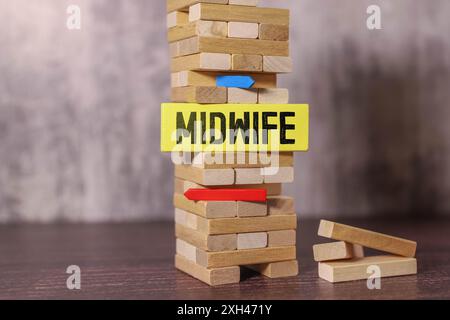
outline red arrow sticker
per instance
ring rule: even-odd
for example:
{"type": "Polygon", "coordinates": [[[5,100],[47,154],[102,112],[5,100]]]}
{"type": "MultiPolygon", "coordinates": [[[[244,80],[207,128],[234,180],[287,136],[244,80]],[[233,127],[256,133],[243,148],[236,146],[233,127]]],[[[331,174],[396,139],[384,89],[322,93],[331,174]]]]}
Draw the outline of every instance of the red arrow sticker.
{"type": "Polygon", "coordinates": [[[267,190],[263,189],[190,189],[185,193],[185,197],[190,200],[197,201],[236,201],[259,202],[267,202],[267,190]]]}

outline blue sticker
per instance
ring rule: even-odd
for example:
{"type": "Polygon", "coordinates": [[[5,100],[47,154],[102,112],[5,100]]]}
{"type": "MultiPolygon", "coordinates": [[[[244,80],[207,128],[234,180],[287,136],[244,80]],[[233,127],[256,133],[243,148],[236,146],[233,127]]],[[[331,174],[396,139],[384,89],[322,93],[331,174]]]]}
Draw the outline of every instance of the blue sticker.
{"type": "Polygon", "coordinates": [[[232,75],[228,76],[217,76],[216,79],[216,83],[217,87],[237,88],[248,89],[252,87],[255,83],[254,79],[250,76],[237,76],[232,75]]]}

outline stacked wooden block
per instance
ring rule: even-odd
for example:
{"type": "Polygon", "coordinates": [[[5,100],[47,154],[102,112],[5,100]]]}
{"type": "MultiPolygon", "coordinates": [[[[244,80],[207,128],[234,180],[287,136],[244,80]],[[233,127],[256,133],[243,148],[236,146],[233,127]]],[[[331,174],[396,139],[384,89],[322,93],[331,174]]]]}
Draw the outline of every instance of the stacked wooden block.
{"type": "Polygon", "coordinates": [[[292,71],[292,62],[289,56],[289,11],[284,9],[262,8],[256,7],[257,1],[253,0],[207,1],[169,1],[168,38],[170,43],[172,82],[171,98],[173,102],[215,103],[246,103],[250,104],[261,103],[268,104],[272,103],[283,104],[288,103],[289,98],[288,89],[277,88],[277,73],[286,73],[292,71]],[[253,78],[255,82],[251,89],[217,87],[216,82],[217,75],[230,75],[244,74],[253,78]]]}
{"type": "MultiPolygon", "coordinates": [[[[240,267],[248,267],[270,278],[294,276],[298,274],[298,264],[296,260],[296,234],[297,220],[293,198],[282,196],[282,184],[294,182],[294,156],[292,152],[280,153],[277,161],[280,167],[273,173],[272,163],[263,163],[256,153],[235,153],[232,162],[227,154],[220,164],[210,160],[205,152],[192,155],[194,165],[176,165],[174,203],[175,207],[177,248],[175,263],[178,269],[210,285],[220,285],[240,282],[240,267]],[[267,202],[232,201],[195,201],[187,198],[184,193],[193,189],[215,190],[220,189],[266,190],[267,202]]],[[[213,1],[183,0],[168,0],[168,37],[170,42],[172,83],[171,102],[209,104],[233,104],[288,104],[288,89],[277,88],[277,73],[291,72],[292,64],[289,55],[289,10],[256,7],[257,0],[217,0],[213,1]],[[221,76],[250,76],[255,83],[249,88],[218,86],[217,79],[221,76]]]]}
{"type": "Polygon", "coordinates": [[[323,220],[320,224],[318,234],[320,236],[340,241],[317,245],[313,247],[315,261],[319,262],[319,276],[324,279],[330,282],[341,282],[366,279],[370,277],[387,277],[417,274],[417,262],[415,256],[417,246],[416,242],[375,232],[332,222],[323,220]],[[385,252],[392,254],[386,255],[365,257],[364,251],[364,247],[385,252]],[[376,267],[381,274],[373,274],[376,267]]]}

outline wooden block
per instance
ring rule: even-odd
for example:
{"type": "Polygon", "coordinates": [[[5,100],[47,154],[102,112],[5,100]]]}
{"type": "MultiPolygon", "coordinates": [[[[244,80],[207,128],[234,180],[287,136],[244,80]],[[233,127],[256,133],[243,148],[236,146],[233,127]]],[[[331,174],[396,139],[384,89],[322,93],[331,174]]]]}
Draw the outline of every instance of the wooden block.
{"type": "Polygon", "coordinates": [[[413,241],[408,240],[358,228],[328,221],[322,220],[319,228],[318,235],[324,237],[336,240],[340,240],[370,248],[406,257],[414,257],[416,252],[417,243],[413,241]]]}
{"type": "Polygon", "coordinates": [[[297,217],[293,215],[288,215],[284,216],[268,216],[262,217],[240,218],[236,218],[212,219],[208,220],[200,217],[201,220],[198,226],[199,231],[213,235],[221,234],[244,233],[264,232],[282,230],[292,230],[297,228],[297,217]]]}
{"type": "Polygon", "coordinates": [[[167,16],[167,28],[173,28],[179,26],[185,25],[189,23],[189,15],[187,12],[175,11],[170,13],[167,16]]]}
{"type": "Polygon", "coordinates": [[[296,230],[282,230],[280,231],[272,231],[268,232],[268,246],[271,247],[296,246],[296,230]]]}
{"type": "Polygon", "coordinates": [[[222,38],[204,37],[196,36],[194,37],[178,41],[173,43],[179,43],[179,55],[182,56],[200,53],[213,53],[236,54],[253,54],[267,56],[280,56],[289,57],[289,42],[285,41],[274,41],[254,39],[222,38]]]}
{"type": "Polygon", "coordinates": [[[229,5],[239,5],[248,6],[252,6],[254,7],[258,5],[259,0],[229,0],[229,5]]]}
{"type": "Polygon", "coordinates": [[[193,229],[177,224],[175,230],[176,228],[176,237],[196,247],[209,252],[226,251],[232,251],[237,249],[237,234],[221,235],[207,235],[193,229]]]}
{"type": "Polygon", "coordinates": [[[252,168],[275,167],[289,167],[294,165],[294,156],[292,152],[270,153],[245,152],[225,153],[205,153],[201,152],[196,154],[191,158],[193,166],[208,169],[206,168],[217,169],[232,168],[236,169],[243,168],[252,168]]]}
{"type": "Polygon", "coordinates": [[[258,99],[258,103],[263,104],[288,104],[289,102],[289,93],[288,89],[276,88],[278,89],[259,89],[258,99]]]}
{"type": "Polygon", "coordinates": [[[238,201],[237,204],[237,216],[242,218],[245,217],[262,217],[267,216],[267,203],[247,202],[242,201],[238,201]]]}
{"type": "Polygon", "coordinates": [[[187,199],[184,195],[180,194],[174,194],[174,206],[179,209],[189,212],[208,219],[227,218],[232,218],[237,216],[237,206],[236,202],[230,201],[192,201],[187,199]]]}
{"type": "Polygon", "coordinates": [[[191,6],[189,12],[189,17],[190,21],[203,20],[225,21],[230,22],[238,22],[259,23],[266,24],[289,25],[289,10],[284,9],[266,8],[259,8],[243,6],[206,4],[202,3],[191,6]]]}
{"type": "Polygon", "coordinates": [[[234,71],[242,71],[255,72],[259,72],[263,71],[263,56],[259,55],[247,54],[233,54],[231,57],[231,69],[234,71]]]}
{"type": "Polygon", "coordinates": [[[289,26],[287,25],[262,24],[261,25],[260,23],[259,30],[259,39],[263,40],[282,41],[288,41],[289,39],[289,26]]]}
{"type": "Polygon", "coordinates": [[[217,103],[215,104],[227,103],[227,88],[215,87],[178,87],[171,89],[171,98],[172,102],[200,103],[204,104],[208,104],[217,103]]]}
{"type": "Polygon", "coordinates": [[[188,24],[179,26],[169,29],[168,34],[168,39],[169,43],[191,38],[195,36],[216,37],[221,37],[226,38],[228,34],[228,27],[226,22],[214,21],[207,21],[199,20],[188,24]]]}
{"type": "Polygon", "coordinates": [[[257,103],[258,99],[258,93],[257,89],[249,89],[231,88],[227,88],[228,90],[228,103],[232,104],[249,103],[253,104],[257,103]]]}
{"type": "Polygon", "coordinates": [[[208,269],[197,264],[182,257],[183,256],[176,255],[175,260],[175,267],[179,270],[186,273],[195,278],[206,283],[211,286],[217,286],[229,284],[235,284],[240,282],[240,267],[228,267],[224,268],[208,269]]]}
{"type": "MultiPolygon", "coordinates": [[[[179,57],[171,60],[171,72],[178,72],[187,70],[202,71],[222,71],[231,70],[231,55],[227,54],[213,53],[202,53],[194,55],[181,57],[179,57]]],[[[177,46],[178,42],[176,42],[170,45],[177,46]]]]}
{"type": "Polygon", "coordinates": [[[299,273],[299,266],[297,260],[293,260],[291,261],[277,262],[265,264],[246,266],[246,267],[259,273],[269,278],[275,279],[277,278],[296,277],[299,273]]]}
{"type": "MultiPolygon", "coordinates": [[[[259,185],[235,185],[227,186],[227,188],[232,189],[266,189],[268,196],[274,196],[282,194],[282,184],[261,184],[259,185]]],[[[223,188],[223,186],[210,186],[206,187],[193,182],[180,179],[175,179],[175,193],[182,195],[189,189],[202,189],[200,188],[214,189],[223,188]]]]}
{"type": "Polygon", "coordinates": [[[193,230],[197,230],[198,229],[199,221],[199,216],[194,214],[190,214],[187,212],[181,209],[177,208],[175,208],[175,224],[180,225],[193,230]]]}
{"type": "Polygon", "coordinates": [[[183,240],[179,239],[176,239],[176,253],[181,256],[195,263],[196,263],[197,259],[197,248],[183,240]]]}
{"type": "Polygon", "coordinates": [[[388,277],[408,275],[417,274],[417,263],[416,258],[392,256],[377,256],[373,257],[369,257],[329,262],[319,262],[319,277],[332,283],[367,279],[371,274],[368,273],[368,267],[373,266],[378,266],[381,271],[381,277],[388,277]]]}
{"type": "Polygon", "coordinates": [[[228,25],[228,37],[231,38],[257,39],[259,35],[259,25],[258,23],[236,22],[229,22],[228,25]]]}
{"type": "Polygon", "coordinates": [[[197,53],[201,53],[199,45],[198,37],[194,35],[194,37],[189,38],[173,42],[174,43],[178,43],[178,54],[177,56],[173,56],[170,58],[174,58],[180,56],[185,56],[197,53]]]}
{"type": "Polygon", "coordinates": [[[295,201],[292,197],[284,196],[269,196],[268,199],[268,214],[271,215],[283,215],[296,214],[295,207],[295,201]]]}
{"type": "MultiPolygon", "coordinates": [[[[177,73],[172,73],[172,87],[199,86],[205,86],[209,87],[216,86],[216,76],[235,75],[240,75],[236,73],[205,72],[191,71],[182,71],[177,73]]],[[[252,88],[277,88],[277,78],[276,74],[265,74],[261,73],[257,74],[251,73],[253,74],[246,74],[253,78],[255,82],[252,88]]]]}
{"type": "Polygon", "coordinates": [[[293,67],[292,58],[290,57],[268,56],[264,56],[263,59],[263,71],[265,72],[282,73],[290,73],[293,71],[293,67]]]}
{"type": "Polygon", "coordinates": [[[257,249],[241,250],[222,252],[207,252],[197,249],[197,262],[198,264],[208,268],[215,268],[233,266],[241,266],[259,264],[274,262],[288,261],[296,259],[296,247],[281,247],[279,248],[267,248],[257,249]]]}
{"type": "Polygon", "coordinates": [[[191,6],[198,3],[207,3],[224,4],[228,4],[228,0],[167,0],[167,12],[178,11],[176,10],[183,11],[188,11],[190,6],[191,6]]]}
{"type": "Polygon", "coordinates": [[[191,166],[176,165],[175,168],[175,176],[180,179],[187,180],[206,186],[216,186],[233,185],[235,180],[235,173],[233,169],[202,169],[191,166]]]}
{"type": "Polygon", "coordinates": [[[235,171],[235,184],[238,185],[259,184],[263,184],[264,181],[263,170],[262,168],[236,168],[235,171]]]}
{"type": "Polygon", "coordinates": [[[342,260],[356,258],[360,258],[364,257],[363,246],[355,245],[342,241],[337,242],[315,245],[313,247],[314,258],[316,262],[320,262],[338,260],[342,260]]]}
{"type": "Polygon", "coordinates": [[[180,55],[179,44],[178,42],[174,42],[169,44],[169,51],[170,57],[175,57],[180,55]]]}
{"type": "Polygon", "coordinates": [[[263,232],[259,233],[250,233],[238,234],[237,237],[237,249],[240,250],[257,249],[262,248],[266,248],[268,243],[268,238],[267,233],[263,232]]]}
{"type": "Polygon", "coordinates": [[[270,168],[264,168],[264,183],[290,183],[294,182],[294,178],[295,176],[293,167],[282,167],[278,168],[277,173],[273,174],[274,169],[270,168]]]}

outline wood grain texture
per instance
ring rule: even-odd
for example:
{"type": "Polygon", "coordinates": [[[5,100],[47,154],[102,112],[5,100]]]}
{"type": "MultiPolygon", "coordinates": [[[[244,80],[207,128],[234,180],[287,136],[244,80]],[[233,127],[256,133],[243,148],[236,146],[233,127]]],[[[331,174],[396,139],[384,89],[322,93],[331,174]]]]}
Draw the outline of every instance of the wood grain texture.
{"type": "Polygon", "coordinates": [[[44,225],[0,226],[0,251],[8,262],[0,264],[0,299],[119,299],[138,300],[142,299],[225,300],[306,299],[310,300],[393,299],[450,299],[450,239],[447,234],[450,227],[450,221],[429,219],[420,221],[409,219],[397,224],[395,219],[373,219],[345,220],[346,224],[368,227],[393,234],[401,234],[407,237],[417,236],[417,241],[422,244],[417,256],[419,274],[411,276],[382,279],[382,290],[367,290],[365,280],[334,285],[319,278],[317,272],[317,264],[313,259],[311,246],[318,241],[317,232],[318,220],[309,220],[303,217],[298,235],[298,255],[301,272],[299,276],[287,279],[266,279],[253,272],[242,270],[242,283],[214,290],[174,268],[175,243],[174,236],[174,223],[149,223],[102,224],[88,225],[84,224],[49,226],[44,225]],[[66,283],[67,278],[66,267],[75,263],[82,269],[82,290],[76,291],[67,290],[66,283]]]}
{"type": "Polygon", "coordinates": [[[197,264],[179,255],[176,255],[175,260],[175,265],[177,269],[186,273],[195,278],[208,284],[212,286],[219,286],[229,284],[235,284],[240,282],[240,267],[228,267],[224,268],[208,269],[197,264]]]}
{"type": "Polygon", "coordinates": [[[233,169],[204,169],[198,168],[188,165],[177,165],[175,168],[175,177],[185,180],[191,181],[205,186],[220,186],[233,185],[235,181],[235,173],[233,169]]]}
{"type": "MultiPolygon", "coordinates": [[[[216,80],[217,76],[232,75],[241,75],[241,74],[230,72],[231,73],[209,72],[183,71],[181,72],[171,74],[176,78],[172,85],[173,87],[196,86],[216,86],[216,80]]],[[[277,78],[276,74],[261,74],[250,73],[246,75],[249,75],[254,79],[255,83],[251,88],[277,88],[277,78]]]]}
{"type": "Polygon", "coordinates": [[[188,200],[183,194],[179,194],[175,193],[173,197],[174,199],[173,203],[176,208],[193,213],[200,216],[208,219],[225,218],[232,218],[237,216],[237,209],[236,202],[212,201],[197,201],[188,200]]]}
{"type": "Polygon", "coordinates": [[[313,246],[314,258],[315,262],[320,262],[338,260],[343,260],[355,258],[360,258],[364,257],[364,249],[361,245],[356,245],[342,241],[337,242],[315,245],[313,246]]]}
{"type": "Polygon", "coordinates": [[[350,260],[346,260],[329,262],[319,262],[319,276],[325,280],[333,283],[368,279],[371,274],[367,272],[370,266],[376,266],[380,268],[382,278],[398,276],[412,275],[417,273],[417,260],[413,258],[393,256],[372,256],[374,257],[359,258],[350,260]]]}
{"type": "Polygon", "coordinates": [[[228,33],[227,24],[226,22],[212,21],[207,21],[199,20],[199,21],[188,23],[190,24],[179,26],[172,28],[168,31],[168,40],[170,43],[178,41],[196,36],[217,37],[222,37],[226,38],[228,33]]]}
{"type": "Polygon", "coordinates": [[[191,55],[201,53],[212,53],[235,54],[276,56],[289,57],[289,42],[285,41],[276,41],[253,39],[223,38],[219,38],[199,36],[194,36],[194,37],[178,41],[179,49],[178,55],[181,56],[191,55]]]}
{"type": "Polygon", "coordinates": [[[246,267],[255,271],[269,278],[273,279],[291,277],[296,277],[299,273],[299,266],[298,261],[294,260],[290,261],[279,262],[264,264],[250,266],[246,266],[246,267]]]}
{"type": "MultiPolygon", "coordinates": [[[[88,222],[171,219],[172,178],[173,170],[169,156],[159,154],[160,103],[169,100],[169,65],[166,29],[166,1],[130,0],[77,0],[83,12],[82,30],[69,32],[65,27],[66,1],[37,0],[0,1],[0,17],[3,27],[0,31],[0,104],[1,108],[0,127],[0,222],[39,222],[62,221],[88,222]]],[[[377,0],[383,12],[383,30],[369,31],[366,27],[366,8],[375,2],[368,0],[303,0],[299,1],[277,1],[276,6],[291,9],[291,56],[294,62],[294,74],[280,76],[279,87],[289,88],[292,102],[307,102],[311,104],[311,133],[314,145],[308,153],[297,155],[296,172],[299,176],[295,183],[285,187],[285,193],[298,199],[297,210],[305,217],[383,217],[423,216],[429,218],[449,214],[450,167],[449,110],[450,57],[449,20],[450,4],[449,0],[377,0]]],[[[274,5],[274,1],[261,1],[261,6],[274,5]]]]}
{"type": "Polygon", "coordinates": [[[188,10],[190,6],[194,5],[198,3],[204,3],[223,4],[227,4],[229,0],[167,0],[167,11],[170,12],[177,10],[188,10]]]}
{"type": "Polygon", "coordinates": [[[265,263],[287,261],[296,259],[296,251],[295,247],[281,247],[279,248],[266,248],[258,249],[240,250],[224,252],[208,252],[197,250],[197,263],[208,268],[217,268],[233,266],[240,266],[265,263]]]}
{"type": "Polygon", "coordinates": [[[252,7],[228,5],[204,4],[198,4],[191,7],[189,12],[190,14],[190,21],[203,20],[212,20],[232,22],[263,23],[286,25],[289,25],[289,10],[284,9],[261,7],[252,7]]]}
{"type": "Polygon", "coordinates": [[[322,220],[319,227],[318,235],[324,237],[336,240],[340,240],[361,245],[365,247],[374,249],[406,257],[414,257],[416,252],[417,244],[415,241],[408,240],[393,236],[359,228],[323,220],[322,220]]]}
{"type": "Polygon", "coordinates": [[[200,232],[194,229],[186,227],[182,225],[177,224],[175,228],[175,235],[176,237],[185,241],[205,251],[211,252],[220,251],[232,251],[237,249],[237,234],[223,235],[207,235],[200,232]]]}

